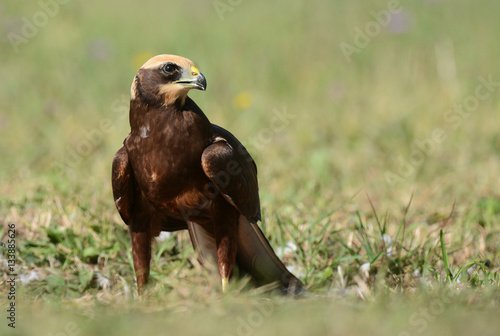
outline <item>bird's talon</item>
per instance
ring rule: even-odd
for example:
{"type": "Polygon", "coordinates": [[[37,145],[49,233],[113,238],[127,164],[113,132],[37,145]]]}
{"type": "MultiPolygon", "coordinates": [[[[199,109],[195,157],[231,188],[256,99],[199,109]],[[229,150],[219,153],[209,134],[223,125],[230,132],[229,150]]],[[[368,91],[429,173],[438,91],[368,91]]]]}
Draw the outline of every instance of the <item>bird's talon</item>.
{"type": "Polygon", "coordinates": [[[223,278],[222,281],[222,291],[223,293],[227,293],[229,287],[228,284],[228,280],[227,278],[223,278]]]}

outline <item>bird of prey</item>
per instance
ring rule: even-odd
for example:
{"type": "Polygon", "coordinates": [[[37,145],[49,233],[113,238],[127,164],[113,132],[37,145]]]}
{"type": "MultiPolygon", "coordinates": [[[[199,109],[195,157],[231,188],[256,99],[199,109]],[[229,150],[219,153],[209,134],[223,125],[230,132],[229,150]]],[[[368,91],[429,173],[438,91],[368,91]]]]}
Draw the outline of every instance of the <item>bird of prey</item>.
{"type": "Polygon", "coordinates": [[[249,275],[259,284],[278,283],[283,292],[295,295],[305,292],[304,286],[283,264],[276,255],[257,223],[261,218],[256,165],[244,146],[227,130],[211,123],[202,111],[188,95],[190,89],[206,90],[207,85],[205,77],[189,59],[173,55],[158,55],[147,61],[138,71],[132,83],[129,118],[131,131],[114,157],[112,168],[112,187],[115,204],[124,222],[128,225],[131,237],[133,260],[139,293],[148,281],[152,239],[164,231],[188,230],[194,249],[198,251],[200,262],[205,265],[213,265],[219,270],[223,292],[227,291],[229,279],[234,265],[249,275]]]}

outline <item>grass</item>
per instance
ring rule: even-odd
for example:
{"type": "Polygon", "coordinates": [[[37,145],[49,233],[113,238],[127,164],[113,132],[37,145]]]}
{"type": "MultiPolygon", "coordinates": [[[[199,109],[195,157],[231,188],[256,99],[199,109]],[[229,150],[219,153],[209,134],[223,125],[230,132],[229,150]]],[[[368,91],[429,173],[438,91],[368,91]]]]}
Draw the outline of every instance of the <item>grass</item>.
{"type": "MultiPolygon", "coordinates": [[[[110,0],[106,4],[93,0],[60,4],[59,11],[15,52],[7,36],[23,29],[23,16],[32,21],[42,7],[22,2],[0,3],[0,72],[3,78],[0,87],[0,217],[2,242],[7,243],[7,224],[16,223],[18,290],[16,335],[117,335],[141,333],[161,334],[268,335],[342,335],[497,334],[500,297],[500,194],[499,86],[484,86],[484,80],[500,81],[498,2],[486,1],[480,6],[463,0],[402,2],[401,11],[347,61],[339,46],[344,42],[353,45],[374,14],[388,8],[388,2],[339,1],[327,3],[243,1],[219,16],[212,2],[190,1],[161,4],[148,0],[126,3],[110,0]],[[190,94],[212,121],[232,131],[249,148],[258,165],[264,231],[284,261],[316,296],[298,301],[249,287],[245,279],[232,282],[230,294],[222,296],[218,285],[196,261],[186,232],[175,233],[156,243],[153,254],[151,282],[143,298],[137,299],[127,229],[114,208],[109,181],[111,160],[129,130],[127,115],[129,87],[135,71],[151,55],[162,53],[180,54],[194,60],[207,78],[209,90],[190,94]],[[478,86],[483,97],[474,104],[478,86]]],[[[7,305],[7,274],[0,279],[1,306],[7,305]]],[[[11,333],[2,310],[2,335],[11,333]]]]}

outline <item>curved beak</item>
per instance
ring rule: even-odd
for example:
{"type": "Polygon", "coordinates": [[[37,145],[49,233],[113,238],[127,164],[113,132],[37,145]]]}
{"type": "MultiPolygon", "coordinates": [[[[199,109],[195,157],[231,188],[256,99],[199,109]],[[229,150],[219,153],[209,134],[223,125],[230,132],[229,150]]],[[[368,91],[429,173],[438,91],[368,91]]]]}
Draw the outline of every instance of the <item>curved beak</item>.
{"type": "Polygon", "coordinates": [[[206,90],[207,84],[205,76],[200,72],[198,72],[196,76],[187,78],[181,78],[180,80],[176,81],[176,83],[180,84],[191,89],[196,89],[204,91],[206,90]]]}
{"type": "Polygon", "coordinates": [[[205,76],[201,73],[200,72],[196,78],[195,83],[195,88],[200,90],[205,91],[207,86],[207,84],[205,76]]]}

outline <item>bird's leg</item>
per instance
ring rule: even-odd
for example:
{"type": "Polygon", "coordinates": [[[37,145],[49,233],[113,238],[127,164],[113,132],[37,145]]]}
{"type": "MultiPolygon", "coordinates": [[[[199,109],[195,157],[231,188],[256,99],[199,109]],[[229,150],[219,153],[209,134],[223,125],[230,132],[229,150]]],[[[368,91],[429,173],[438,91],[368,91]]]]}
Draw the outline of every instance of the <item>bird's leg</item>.
{"type": "Polygon", "coordinates": [[[227,292],[228,287],[228,283],[231,272],[235,262],[236,254],[236,244],[235,239],[228,234],[226,235],[221,235],[221,237],[217,237],[219,241],[217,245],[217,252],[219,272],[220,272],[222,283],[222,290],[224,293],[227,292]]]}
{"type": "Polygon", "coordinates": [[[151,254],[151,234],[147,231],[135,231],[133,226],[131,226],[130,230],[132,245],[132,252],[133,260],[137,283],[139,295],[142,293],[143,287],[148,283],[151,254]]]}
{"type": "Polygon", "coordinates": [[[235,263],[237,250],[237,229],[239,212],[224,201],[228,206],[219,213],[214,223],[215,238],[216,242],[218,265],[222,283],[222,292],[227,292],[229,279],[232,270],[235,263]]]}

